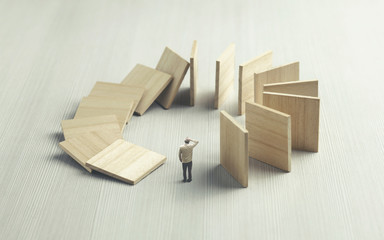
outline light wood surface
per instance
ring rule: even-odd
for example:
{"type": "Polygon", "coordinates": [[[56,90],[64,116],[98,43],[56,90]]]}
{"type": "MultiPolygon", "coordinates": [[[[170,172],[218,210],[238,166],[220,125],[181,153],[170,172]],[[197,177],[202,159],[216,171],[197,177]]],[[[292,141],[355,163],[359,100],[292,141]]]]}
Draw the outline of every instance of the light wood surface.
{"type": "Polygon", "coordinates": [[[143,115],[145,112],[152,104],[161,93],[167,86],[171,81],[173,77],[168,74],[146,66],[141,64],[137,64],[132,70],[124,79],[121,83],[127,85],[131,85],[143,87],[145,90],[139,104],[136,108],[135,112],[139,115],[143,115]]]}
{"type": "Polygon", "coordinates": [[[62,149],[88,171],[92,172],[91,168],[85,165],[87,161],[107,147],[118,139],[121,139],[122,137],[120,133],[116,133],[109,131],[98,131],[96,132],[91,132],[82,134],[77,136],[73,138],[67,139],[59,144],[62,149]]]}
{"type": "Polygon", "coordinates": [[[75,119],[63,120],[61,123],[62,128],[65,139],[76,137],[85,133],[94,132],[104,131],[109,132],[113,135],[118,135],[122,138],[120,125],[117,119],[116,115],[100,115],[102,116],[97,116],[85,118],[75,119]]]}
{"type": "Polygon", "coordinates": [[[166,157],[162,155],[123,140],[119,139],[90,159],[86,162],[86,166],[92,169],[100,172],[130,184],[136,184],[166,161],[166,157]]]}
{"type": "Polygon", "coordinates": [[[271,92],[288,94],[299,95],[315,97],[318,97],[318,80],[308,80],[306,81],[296,81],[279,83],[265,84],[264,84],[263,88],[263,92],[271,92]]]}
{"type": "Polygon", "coordinates": [[[245,101],[254,101],[254,74],[260,72],[264,72],[272,67],[272,61],[273,53],[272,51],[268,51],[259,56],[240,65],[239,66],[239,76],[238,99],[238,114],[240,115],[244,114],[245,110],[245,101]]]}
{"type": "Polygon", "coordinates": [[[314,152],[318,152],[319,139],[320,99],[315,97],[311,97],[276,93],[264,92],[263,95],[263,101],[265,106],[272,108],[290,115],[292,124],[291,128],[292,134],[292,148],[299,150],[302,150],[314,152]]]}
{"type": "Polygon", "coordinates": [[[157,70],[170,74],[174,78],[171,82],[163,91],[156,100],[158,103],[166,109],[170,108],[174,100],[182,82],[188,70],[190,63],[184,59],[172,50],[170,48],[166,47],[156,67],[157,70]]]}
{"type": "Polygon", "coordinates": [[[114,98],[104,97],[88,96],[90,97],[84,97],[81,101],[75,114],[74,119],[86,118],[90,117],[108,115],[116,115],[118,121],[120,126],[121,132],[123,131],[127,121],[132,113],[132,109],[134,106],[134,101],[128,101],[124,98],[112,97],[114,98]]]}
{"type": "Polygon", "coordinates": [[[249,156],[248,151],[248,131],[243,127],[238,124],[226,111],[221,111],[220,114],[220,164],[227,170],[230,175],[234,178],[244,187],[248,187],[249,156]]]}
{"type": "Polygon", "coordinates": [[[277,67],[263,72],[255,73],[254,76],[254,102],[261,104],[263,104],[263,85],[266,84],[284,82],[298,81],[299,79],[299,62],[296,62],[277,67]]]}
{"type": "Polygon", "coordinates": [[[198,48],[197,40],[194,40],[193,43],[190,58],[190,105],[193,106],[195,105],[195,101],[197,89],[198,73],[198,60],[197,56],[198,48]]]}
{"type": "MultiPolygon", "coordinates": [[[[51,1],[31,0],[0,1],[0,239],[87,239],[92,240],[115,239],[165,240],[176,239],[226,240],[230,239],[339,240],[363,239],[382,240],[384,235],[384,166],[383,41],[384,1],[309,0],[305,1],[245,1],[231,0],[209,1],[164,1],[57,0],[51,1]],[[239,64],[268,49],[274,51],[273,66],[300,60],[300,80],[319,79],[320,115],[319,153],[292,150],[292,172],[288,174],[267,164],[254,160],[249,161],[248,189],[239,188],[239,183],[220,166],[220,113],[213,110],[215,83],[215,60],[231,41],[236,43],[236,79],[239,64]],[[73,118],[81,98],[88,95],[96,81],[119,83],[138,62],[154,68],[166,45],[189,59],[192,43],[195,38],[198,42],[199,80],[195,107],[189,107],[189,78],[185,78],[170,110],[165,112],[159,104],[153,104],[142,117],[133,117],[122,134],[126,140],[167,156],[167,162],[138,184],[131,186],[97,172],[90,174],[60,148],[58,143],[64,140],[60,124],[62,120],[73,118]],[[193,182],[182,183],[182,169],[176,153],[186,136],[198,139],[200,143],[193,153],[193,182]]],[[[237,82],[235,88],[220,109],[229,112],[243,127],[245,115],[237,116],[238,106],[237,82]]]]}
{"type": "Polygon", "coordinates": [[[290,172],[291,170],[291,117],[287,114],[275,110],[255,103],[246,102],[246,112],[245,116],[246,120],[246,128],[249,133],[249,156],[253,158],[271,165],[285,171],[290,172]]]}
{"type": "Polygon", "coordinates": [[[215,88],[215,92],[214,109],[218,109],[224,102],[233,89],[234,85],[234,81],[235,59],[235,44],[231,43],[224,51],[216,61],[216,71],[215,88]]]}
{"type": "Polygon", "coordinates": [[[127,99],[127,101],[133,101],[133,106],[131,112],[130,112],[128,117],[127,122],[128,123],[132,116],[135,110],[143,95],[145,89],[143,87],[130,85],[112,83],[104,82],[96,82],[89,95],[90,96],[105,97],[109,97],[113,98],[114,97],[127,99]]]}

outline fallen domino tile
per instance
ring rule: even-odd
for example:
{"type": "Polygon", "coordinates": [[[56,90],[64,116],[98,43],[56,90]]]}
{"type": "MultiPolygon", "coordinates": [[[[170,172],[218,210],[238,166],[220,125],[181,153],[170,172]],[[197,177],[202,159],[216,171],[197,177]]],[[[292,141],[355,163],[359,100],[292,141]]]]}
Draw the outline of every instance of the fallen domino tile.
{"type": "Polygon", "coordinates": [[[86,162],[86,166],[94,170],[130,184],[136,184],[146,176],[161,165],[166,161],[166,157],[164,156],[123,140],[119,139],[86,162]]]}
{"type": "Polygon", "coordinates": [[[196,39],[193,43],[190,59],[190,105],[193,106],[195,105],[195,101],[197,88],[198,70],[197,59],[197,55],[198,47],[196,39]]]}
{"type": "Polygon", "coordinates": [[[288,172],[291,171],[291,117],[287,114],[278,111],[255,103],[246,102],[245,114],[246,122],[246,128],[249,133],[249,157],[256,159],[288,172]]]}
{"type": "Polygon", "coordinates": [[[248,141],[248,131],[241,126],[225,111],[221,111],[220,116],[220,163],[240,184],[244,187],[248,187],[248,174],[249,164],[248,141]]]}
{"type": "Polygon", "coordinates": [[[90,96],[88,97],[84,97],[81,101],[78,108],[76,113],[74,119],[105,115],[116,115],[119,123],[121,132],[122,132],[126,124],[127,120],[132,112],[133,105],[134,105],[133,101],[128,101],[123,98],[116,98],[102,97],[90,96]]]}
{"type": "Polygon", "coordinates": [[[245,101],[253,101],[254,97],[254,73],[263,72],[271,68],[272,66],[272,59],[273,55],[272,51],[269,51],[243,64],[239,65],[239,78],[238,101],[238,114],[240,115],[244,114],[245,110],[245,101]]]}
{"type": "Polygon", "coordinates": [[[222,105],[232,90],[233,89],[234,81],[235,59],[235,44],[231,43],[227,48],[216,61],[216,70],[215,89],[215,93],[214,108],[217,109],[222,105]]]}
{"type": "Polygon", "coordinates": [[[143,115],[145,112],[156,99],[163,91],[172,80],[174,78],[168,74],[146,66],[139,64],[137,64],[134,68],[125,78],[121,83],[125,85],[132,85],[136,86],[143,87],[145,90],[141,99],[135,111],[138,115],[143,115]]]}
{"type": "Polygon", "coordinates": [[[89,96],[103,97],[107,97],[114,98],[114,97],[123,98],[127,99],[127,101],[133,101],[134,104],[132,109],[127,120],[127,122],[129,121],[133,114],[143,95],[145,89],[143,87],[137,86],[120,84],[103,82],[96,82],[96,83],[90,93],[89,96]]]}
{"type": "Polygon", "coordinates": [[[266,71],[257,73],[254,74],[254,102],[259,104],[263,104],[263,88],[264,84],[284,82],[299,81],[299,62],[295,62],[290,64],[270,69],[266,71]]]}
{"type": "Polygon", "coordinates": [[[117,119],[116,115],[103,115],[101,116],[90,117],[77,119],[62,120],[61,124],[65,139],[73,138],[86,133],[93,132],[103,131],[107,131],[114,135],[118,135],[121,136],[121,131],[119,123],[117,119]]]}
{"type": "Polygon", "coordinates": [[[166,109],[169,109],[171,106],[189,67],[189,63],[172,50],[170,48],[166,47],[156,67],[157,70],[170,74],[173,78],[172,82],[170,83],[158,97],[156,100],[158,103],[166,109]]]}
{"type": "Polygon", "coordinates": [[[92,169],[86,166],[86,162],[111,144],[118,139],[122,139],[121,133],[112,132],[108,131],[99,131],[95,132],[91,132],[82,134],[77,136],[73,138],[67,139],[59,144],[60,147],[83,167],[91,173],[92,169]]]}

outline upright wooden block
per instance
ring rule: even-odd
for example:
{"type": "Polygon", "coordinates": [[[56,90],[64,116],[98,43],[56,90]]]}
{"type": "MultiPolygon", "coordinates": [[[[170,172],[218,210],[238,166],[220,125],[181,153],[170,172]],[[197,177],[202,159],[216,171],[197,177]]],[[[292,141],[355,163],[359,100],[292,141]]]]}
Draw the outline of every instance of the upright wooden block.
{"type": "Polygon", "coordinates": [[[239,72],[238,107],[238,114],[240,115],[244,114],[245,108],[245,101],[254,101],[254,74],[260,72],[264,72],[272,67],[272,58],[273,54],[272,51],[269,51],[257,57],[245,63],[244,63],[239,66],[239,72]]]}
{"type": "Polygon", "coordinates": [[[263,97],[263,101],[265,106],[272,108],[290,115],[292,122],[292,148],[307,151],[318,152],[319,126],[320,99],[315,97],[310,97],[295,95],[284,94],[264,92],[263,97]]]}
{"type": "Polygon", "coordinates": [[[135,110],[143,95],[145,89],[143,87],[137,86],[120,84],[103,82],[96,82],[96,83],[90,93],[89,96],[103,97],[116,98],[123,98],[127,100],[128,101],[133,101],[133,106],[132,110],[129,115],[127,121],[128,122],[132,116],[135,110]]]}
{"type": "Polygon", "coordinates": [[[233,89],[234,81],[235,56],[235,44],[231,43],[227,48],[216,61],[216,70],[215,93],[215,97],[214,108],[217,109],[222,105],[232,90],[233,89]]]}
{"type": "Polygon", "coordinates": [[[128,101],[123,98],[117,98],[99,97],[93,96],[91,97],[84,97],[81,101],[78,108],[74,118],[77,119],[97,116],[110,115],[116,115],[120,126],[121,132],[122,132],[125,126],[130,113],[132,112],[133,105],[133,101],[128,101]]]}
{"type": "Polygon", "coordinates": [[[88,171],[91,172],[91,168],[90,168],[85,165],[87,161],[107,147],[118,139],[121,139],[122,137],[120,133],[115,133],[108,131],[99,131],[95,132],[88,132],[66,140],[62,142],[58,145],[69,155],[88,171]]]}
{"type": "Polygon", "coordinates": [[[193,106],[195,105],[195,102],[197,87],[198,71],[197,56],[198,47],[196,39],[193,43],[190,59],[190,105],[193,106]]]}
{"type": "Polygon", "coordinates": [[[108,132],[113,135],[117,135],[121,137],[121,131],[119,123],[117,119],[116,115],[103,115],[99,116],[77,119],[62,120],[61,124],[65,139],[69,139],[86,133],[103,131],[108,132]]]}
{"type": "Polygon", "coordinates": [[[318,97],[318,80],[309,80],[307,81],[298,81],[279,83],[265,84],[264,87],[263,91],[266,92],[271,92],[288,94],[299,95],[305,96],[318,97]]]}
{"type": "Polygon", "coordinates": [[[122,82],[122,84],[143,87],[145,90],[141,99],[135,111],[138,115],[143,115],[144,113],[156,99],[167,86],[171,81],[173,77],[168,74],[146,66],[139,64],[137,64],[134,68],[126,77],[122,82]]]}
{"type": "Polygon", "coordinates": [[[274,68],[263,72],[257,73],[254,74],[254,101],[259,104],[263,104],[263,85],[265,84],[285,82],[296,81],[300,80],[299,79],[299,62],[295,62],[290,64],[274,68]]]}
{"type": "Polygon", "coordinates": [[[138,182],[166,161],[166,157],[162,155],[125,141],[120,139],[116,141],[92,158],[86,162],[86,166],[92,169],[100,172],[130,184],[135,184],[138,182]]]}
{"type": "Polygon", "coordinates": [[[244,187],[248,187],[248,172],[249,166],[248,143],[248,131],[241,126],[225,111],[221,111],[220,116],[220,162],[223,167],[244,187]]]}
{"type": "Polygon", "coordinates": [[[283,170],[289,172],[291,171],[291,117],[288,115],[255,103],[246,102],[246,111],[245,115],[246,121],[246,128],[249,133],[249,155],[253,158],[266,163],[283,170]]]}
{"type": "Polygon", "coordinates": [[[170,108],[171,106],[189,67],[189,63],[173,51],[167,47],[166,47],[156,67],[157,70],[170,74],[173,78],[173,80],[164,90],[157,99],[156,101],[162,106],[166,109],[170,108]]]}

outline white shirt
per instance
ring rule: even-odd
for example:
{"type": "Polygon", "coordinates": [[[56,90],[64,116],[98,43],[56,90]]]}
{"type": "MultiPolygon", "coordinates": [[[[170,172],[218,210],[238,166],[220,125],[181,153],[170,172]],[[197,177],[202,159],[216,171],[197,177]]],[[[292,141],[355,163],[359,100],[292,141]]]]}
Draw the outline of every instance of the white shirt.
{"type": "Polygon", "coordinates": [[[193,149],[199,142],[200,141],[193,140],[189,141],[193,143],[181,145],[179,151],[179,157],[182,162],[183,163],[187,163],[192,161],[192,155],[193,149]]]}

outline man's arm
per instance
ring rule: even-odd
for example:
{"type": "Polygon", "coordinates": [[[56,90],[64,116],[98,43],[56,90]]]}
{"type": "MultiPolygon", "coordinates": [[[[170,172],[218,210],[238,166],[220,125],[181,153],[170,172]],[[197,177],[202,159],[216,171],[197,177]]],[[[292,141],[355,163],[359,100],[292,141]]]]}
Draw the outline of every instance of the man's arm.
{"type": "Polygon", "coordinates": [[[191,142],[193,143],[189,145],[193,148],[200,142],[198,141],[193,139],[188,138],[190,141],[191,142]]]}
{"type": "Polygon", "coordinates": [[[182,161],[182,153],[180,148],[179,150],[179,159],[181,163],[182,161]]]}

